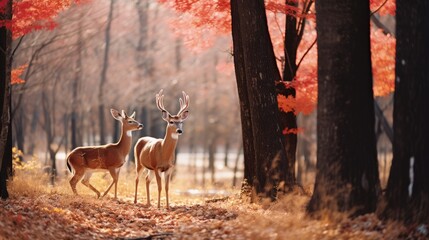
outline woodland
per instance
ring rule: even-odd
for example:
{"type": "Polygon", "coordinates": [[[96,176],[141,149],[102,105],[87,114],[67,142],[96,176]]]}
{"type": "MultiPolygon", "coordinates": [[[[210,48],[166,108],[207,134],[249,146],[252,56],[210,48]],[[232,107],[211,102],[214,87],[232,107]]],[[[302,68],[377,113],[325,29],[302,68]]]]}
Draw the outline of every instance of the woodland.
{"type": "Polygon", "coordinates": [[[408,1],[402,0],[161,0],[0,0],[0,111],[2,115],[0,122],[0,239],[429,239],[429,152],[429,45],[429,2],[425,0],[408,1]]]}

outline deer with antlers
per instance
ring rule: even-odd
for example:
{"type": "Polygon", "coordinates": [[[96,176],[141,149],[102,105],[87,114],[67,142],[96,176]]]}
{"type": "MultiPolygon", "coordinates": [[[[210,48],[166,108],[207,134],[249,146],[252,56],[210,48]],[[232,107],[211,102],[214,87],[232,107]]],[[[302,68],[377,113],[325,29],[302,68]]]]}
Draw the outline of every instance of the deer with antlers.
{"type": "Polygon", "coordinates": [[[163,99],[164,99],[163,91],[162,88],[156,96],[156,104],[158,108],[162,113],[162,119],[167,122],[166,132],[163,139],[158,139],[150,137],[144,137],[139,139],[134,148],[136,168],[136,182],[134,203],[137,203],[137,194],[139,179],[139,177],[145,168],[149,171],[145,179],[146,181],[147,205],[150,206],[150,199],[149,186],[154,174],[156,178],[158,189],[158,208],[160,208],[160,198],[162,187],[160,173],[164,172],[166,199],[166,208],[169,209],[169,195],[168,195],[170,176],[173,168],[175,155],[175,150],[179,137],[183,132],[182,128],[184,120],[186,120],[189,114],[188,108],[189,106],[189,96],[184,92],[182,92],[184,98],[179,98],[180,108],[179,112],[175,115],[170,114],[164,107],[163,99]]]}
{"type": "Polygon", "coordinates": [[[99,146],[78,147],[68,154],[67,159],[67,165],[70,171],[74,170],[74,174],[70,181],[71,188],[77,196],[76,185],[83,178],[82,183],[96,193],[98,199],[100,196],[100,192],[93,186],[89,182],[91,176],[94,171],[108,171],[111,175],[113,180],[104,193],[102,197],[106,195],[114,184],[115,186],[115,200],[117,197],[117,185],[120,169],[125,162],[125,158],[131,149],[132,135],[132,131],[143,129],[143,125],[135,120],[135,111],[130,117],[125,113],[123,109],[121,113],[114,109],[110,109],[113,118],[121,122],[121,136],[118,142],[99,146]]]}

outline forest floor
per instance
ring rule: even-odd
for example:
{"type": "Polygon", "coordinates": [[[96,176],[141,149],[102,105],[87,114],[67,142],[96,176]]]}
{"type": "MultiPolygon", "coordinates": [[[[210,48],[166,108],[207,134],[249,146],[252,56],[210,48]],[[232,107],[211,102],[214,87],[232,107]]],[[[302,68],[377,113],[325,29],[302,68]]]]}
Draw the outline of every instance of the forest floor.
{"type": "MultiPolygon", "coordinates": [[[[305,206],[310,198],[308,194],[292,193],[276,202],[267,202],[259,204],[252,204],[246,199],[240,198],[239,190],[216,186],[221,191],[216,191],[214,186],[210,189],[192,188],[188,181],[176,179],[170,188],[170,210],[165,209],[165,200],[163,192],[160,210],[156,206],[156,183],[151,184],[152,207],[145,206],[146,197],[143,179],[139,186],[139,203],[134,204],[134,174],[122,173],[118,188],[118,200],[113,199],[113,188],[105,198],[96,199],[95,194],[79,183],[78,190],[81,196],[74,196],[66,179],[59,180],[54,187],[46,186],[47,177],[32,169],[28,170],[17,170],[14,179],[9,184],[10,198],[0,202],[0,239],[425,239],[424,235],[428,236],[428,225],[406,227],[398,223],[380,221],[374,214],[365,215],[352,220],[340,215],[334,220],[323,219],[315,220],[305,215],[305,206]]],[[[98,189],[104,189],[111,180],[110,176],[94,174],[91,181],[98,189]]]]}

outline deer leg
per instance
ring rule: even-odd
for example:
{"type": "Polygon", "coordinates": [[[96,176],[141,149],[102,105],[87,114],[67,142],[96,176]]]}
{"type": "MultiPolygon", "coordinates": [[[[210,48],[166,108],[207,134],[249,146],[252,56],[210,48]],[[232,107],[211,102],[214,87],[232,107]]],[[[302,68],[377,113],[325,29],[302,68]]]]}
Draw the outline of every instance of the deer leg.
{"type": "Polygon", "coordinates": [[[146,185],[147,201],[147,206],[150,206],[151,205],[150,200],[150,183],[153,178],[154,175],[152,170],[147,170],[148,172],[145,179],[146,179],[146,185]]]}
{"type": "Polygon", "coordinates": [[[85,171],[79,171],[75,169],[75,173],[73,177],[71,178],[69,182],[73,192],[76,195],[78,195],[76,188],[77,183],[81,180],[85,173],[85,171]]]}
{"type": "Polygon", "coordinates": [[[97,194],[97,198],[101,197],[100,196],[100,192],[94,187],[89,183],[89,179],[91,178],[92,174],[91,172],[87,172],[87,174],[86,172],[82,181],[81,181],[83,185],[87,186],[89,188],[97,194]]]}
{"type": "Polygon", "coordinates": [[[115,182],[115,199],[117,199],[117,185],[119,177],[120,169],[121,168],[117,168],[116,170],[117,180],[115,182]]]}
{"type": "Polygon", "coordinates": [[[103,198],[108,193],[113,185],[114,184],[118,181],[118,179],[117,172],[115,168],[111,169],[109,169],[109,171],[111,175],[113,180],[112,181],[112,182],[102,196],[103,198]]]}
{"type": "Polygon", "coordinates": [[[156,179],[158,188],[158,208],[160,208],[160,197],[162,188],[161,181],[160,173],[158,169],[154,169],[156,179]]]}
{"type": "Polygon", "coordinates": [[[165,173],[164,178],[165,176],[165,185],[166,199],[167,209],[169,209],[169,186],[170,178],[173,168],[168,169],[165,173]]]}
{"type": "Polygon", "coordinates": [[[136,205],[137,201],[137,196],[138,188],[139,178],[144,169],[143,168],[141,165],[137,165],[136,175],[135,184],[136,182],[135,187],[135,197],[134,202],[136,205]]]}

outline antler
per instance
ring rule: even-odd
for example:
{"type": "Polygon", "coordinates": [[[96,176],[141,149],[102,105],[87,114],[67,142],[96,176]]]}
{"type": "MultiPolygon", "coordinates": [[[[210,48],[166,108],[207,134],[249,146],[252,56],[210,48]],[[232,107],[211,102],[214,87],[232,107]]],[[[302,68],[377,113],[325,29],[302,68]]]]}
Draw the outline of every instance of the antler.
{"type": "Polygon", "coordinates": [[[189,95],[188,95],[183,91],[182,90],[183,100],[181,97],[179,100],[180,105],[180,109],[177,115],[180,115],[188,109],[189,105],[189,95]]]}
{"type": "Polygon", "coordinates": [[[169,115],[169,113],[165,108],[163,102],[164,95],[163,94],[163,90],[162,88],[158,94],[156,94],[156,102],[158,109],[164,112],[167,112],[169,115]]]}

